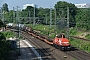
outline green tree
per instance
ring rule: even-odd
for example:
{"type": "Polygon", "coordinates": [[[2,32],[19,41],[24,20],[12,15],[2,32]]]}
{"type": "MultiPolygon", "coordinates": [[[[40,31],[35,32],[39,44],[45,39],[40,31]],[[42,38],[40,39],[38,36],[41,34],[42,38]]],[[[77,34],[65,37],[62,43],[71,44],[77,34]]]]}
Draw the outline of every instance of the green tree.
{"type": "Polygon", "coordinates": [[[89,23],[90,25],[90,8],[78,8],[76,18],[77,25],[76,23],[77,28],[81,29],[82,30],[89,30],[90,28],[89,23]]]}
{"type": "MultiPolygon", "coordinates": [[[[29,16],[29,12],[30,12],[30,16],[33,17],[34,15],[34,7],[30,6],[26,6],[28,7],[24,10],[22,10],[22,13],[25,13],[24,16],[26,15],[28,17],[29,16]]],[[[37,18],[38,9],[39,8],[35,7],[35,14],[37,15],[35,15],[37,18]]]]}
{"type": "Polygon", "coordinates": [[[69,7],[69,18],[70,26],[72,27],[73,25],[73,28],[76,24],[76,22],[75,17],[77,8],[76,8],[74,4],[65,2],[66,1],[58,1],[55,5],[55,7],[57,12],[56,15],[57,13],[57,18],[63,18],[61,17],[67,18],[67,7],[69,7]]]}
{"type": "Polygon", "coordinates": [[[8,60],[9,56],[9,52],[11,48],[10,49],[10,45],[9,41],[6,40],[6,38],[3,33],[0,32],[0,60],[8,60]]]}
{"type": "Polygon", "coordinates": [[[44,8],[40,7],[39,9],[38,7],[38,15],[41,21],[42,20],[44,25],[45,23],[46,25],[46,17],[47,19],[47,24],[51,24],[49,23],[50,19],[50,8],[44,8]]]}
{"type": "Polygon", "coordinates": [[[37,10],[39,10],[38,15],[40,17],[45,17],[45,9],[41,7],[37,10]]]}
{"type": "Polygon", "coordinates": [[[3,10],[3,12],[9,12],[8,5],[7,3],[4,3],[2,8],[3,10]]]}
{"type": "Polygon", "coordinates": [[[2,22],[0,18],[0,28],[4,26],[3,22],[2,22]]]}
{"type": "MultiPolygon", "coordinates": [[[[30,15],[31,19],[30,17],[31,20],[29,22],[29,18],[23,18],[22,20],[26,22],[24,23],[28,23],[33,22],[34,12],[34,7],[30,6],[27,6],[27,8],[22,10],[21,15],[21,17],[29,17],[30,15]]],[[[35,17],[37,17],[38,12],[38,8],[36,6],[35,8],[35,17]]]]}
{"type": "Polygon", "coordinates": [[[13,10],[10,10],[10,11],[5,14],[4,13],[4,18],[8,23],[12,23],[13,21],[13,10]]]}

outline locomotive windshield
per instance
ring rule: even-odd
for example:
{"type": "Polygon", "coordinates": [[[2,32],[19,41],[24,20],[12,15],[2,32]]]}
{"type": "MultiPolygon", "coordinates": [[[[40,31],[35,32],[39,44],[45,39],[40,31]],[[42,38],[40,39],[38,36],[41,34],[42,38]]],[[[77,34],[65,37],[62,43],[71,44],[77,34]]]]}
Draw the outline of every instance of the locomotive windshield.
{"type": "Polygon", "coordinates": [[[64,39],[65,37],[65,35],[61,34],[57,36],[59,37],[57,38],[62,38],[62,35],[64,39]]]}

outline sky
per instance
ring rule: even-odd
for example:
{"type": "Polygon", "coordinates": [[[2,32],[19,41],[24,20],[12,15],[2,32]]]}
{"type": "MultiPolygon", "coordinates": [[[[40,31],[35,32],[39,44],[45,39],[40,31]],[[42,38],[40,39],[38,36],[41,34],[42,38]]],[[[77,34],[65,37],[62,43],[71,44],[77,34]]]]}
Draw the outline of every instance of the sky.
{"type": "Polygon", "coordinates": [[[86,3],[90,3],[90,0],[0,0],[0,6],[1,8],[3,4],[6,3],[8,4],[8,8],[10,9],[14,9],[12,8],[15,7],[19,6],[21,10],[23,7],[23,5],[28,4],[34,4],[38,6],[38,7],[49,8],[50,8],[50,6],[53,8],[55,4],[59,1],[64,1],[75,4],[86,3]]]}

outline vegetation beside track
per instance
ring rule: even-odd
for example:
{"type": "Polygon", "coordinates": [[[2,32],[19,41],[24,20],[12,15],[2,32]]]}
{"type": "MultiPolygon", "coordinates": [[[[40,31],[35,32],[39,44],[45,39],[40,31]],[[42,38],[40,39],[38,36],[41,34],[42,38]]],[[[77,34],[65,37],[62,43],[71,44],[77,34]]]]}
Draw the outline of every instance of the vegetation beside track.
{"type": "Polygon", "coordinates": [[[70,41],[71,45],[72,45],[78,48],[86,51],[90,53],[90,46],[89,48],[90,44],[90,41],[86,41],[77,39],[70,38],[70,41]]]}
{"type": "Polygon", "coordinates": [[[6,38],[9,38],[15,36],[15,34],[13,32],[9,31],[6,31],[2,32],[6,38]]]}
{"type": "Polygon", "coordinates": [[[52,38],[54,38],[55,34],[54,28],[53,26],[50,30],[49,25],[38,25],[34,26],[30,24],[26,25],[29,26],[33,27],[31,28],[38,31],[40,32],[40,33],[52,38]]]}
{"type": "Polygon", "coordinates": [[[6,40],[6,38],[9,38],[13,36],[15,34],[13,32],[9,31],[3,31],[5,32],[0,32],[0,60],[10,60],[10,53],[12,50],[10,41],[6,40]]]}
{"type": "Polygon", "coordinates": [[[87,34],[85,37],[88,39],[90,39],[90,34],[87,34]]]}
{"type": "Polygon", "coordinates": [[[9,58],[8,59],[10,51],[11,50],[10,46],[10,42],[5,40],[7,39],[6,38],[3,33],[0,33],[0,60],[8,60],[9,58]]]}

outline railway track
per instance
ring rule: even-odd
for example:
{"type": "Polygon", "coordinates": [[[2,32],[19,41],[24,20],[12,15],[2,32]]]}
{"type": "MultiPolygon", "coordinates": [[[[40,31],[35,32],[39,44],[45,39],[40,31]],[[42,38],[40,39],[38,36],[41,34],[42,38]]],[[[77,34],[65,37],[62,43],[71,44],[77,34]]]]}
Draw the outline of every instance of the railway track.
{"type": "Polygon", "coordinates": [[[74,51],[66,51],[65,53],[71,56],[72,56],[78,60],[90,60],[90,53],[85,52],[85,51],[80,50],[76,50],[74,51]]]}
{"type": "Polygon", "coordinates": [[[39,43],[39,40],[35,41],[37,39],[34,38],[33,40],[33,37],[31,37],[25,33],[23,33],[24,38],[26,38],[28,42],[33,44],[38,52],[39,54],[42,58],[43,59],[55,60],[55,59],[49,52],[48,54],[47,48],[42,47],[41,43],[39,43]]]}
{"type": "Polygon", "coordinates": [[[47,44],[44,42],[36,38],[31,38],[31,35],[28,34],[24,32],[22,35],[26,38],[27,38],[27,41],[33,43],[36,47],[35,48],[40,49],[38,51],[42,56],[43,57],[45,58],[43,59],[56,60],[64,60],[63,56],[64,58],[64,56],[68,56],[67,59],[68,60],[73,60],[75,58],[77,60],[90,60],[90,53],[88,53],[84,51],[78,49],[73,51],[63,51],[65,52],[58,50],[60,49],[57,49],[54,47],[48,44],[47,44]],[[38,47],[39,48],[37,48],[37,47],[38,47]],[[50,54],[47,54],[48,53],[50,54]],[[72,56],[72,57],[71,58],[71,56],[72,56]]]}
{"type": "Polygon", "coordinates": [[[74,58],[70,56],[59,50],[50,45],[49,45],[42,41],[37,39],[38,38],[34,38],[26,33],[21,34],[26,38],[28,42],[34,44],[34,46],[37,46],[35,47],[39,54],[41,55],[42,59],[51,60],[63,60],[67,59],[70,60],[74,59],[74,58]],[[67,58],[64,57],[67,56],[67,58]]]}
{"type": "MultiPolygon", "coordinates": [[[[70,51],[65,51],[65,53],[77,59],[78,60],[90,60],[90,54],[84,51],[77,49],[78,50],[70,51]]],[[[59,48],[58,50],[60,51],[59,48]]],[[[59,54],[61,54],[60,52],[59,54]]]]}
{"type": "Polygon", "coordinates": [[[69,36],[72,38],[80,39],[86,41],[90,41],[89,39],[82,38],[74,36],[69,36]]]}

